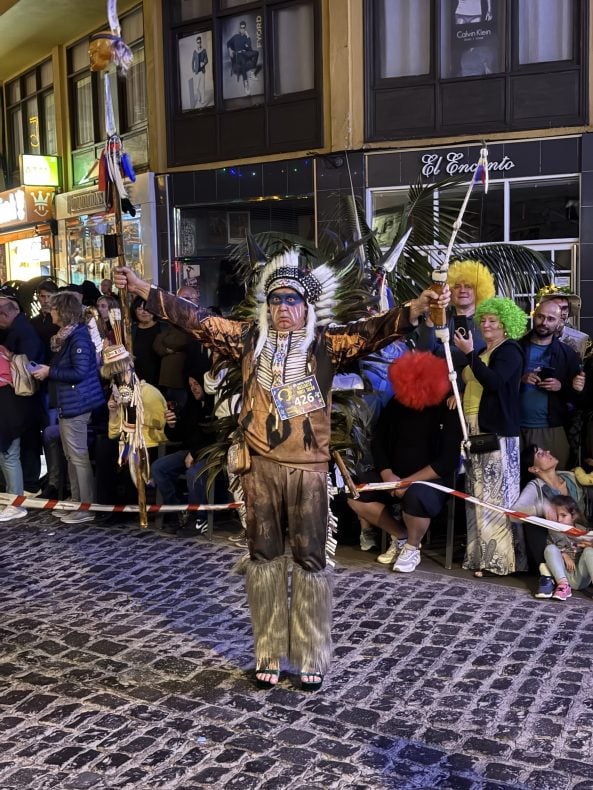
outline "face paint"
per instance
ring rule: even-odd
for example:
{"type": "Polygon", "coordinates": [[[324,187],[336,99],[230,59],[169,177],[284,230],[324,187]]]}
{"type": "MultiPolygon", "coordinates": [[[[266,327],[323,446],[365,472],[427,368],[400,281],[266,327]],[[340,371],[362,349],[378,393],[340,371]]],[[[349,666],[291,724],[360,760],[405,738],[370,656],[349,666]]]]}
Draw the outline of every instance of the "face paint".
{"type": "Polygon", "coordinates": [[[273,291],[268,298],[268,302],[272,324],[273,328],[278,331],[293,331],[304,327],[305,320],[306,306],[302,297],[295,290],[288,288],[281,288],[273,291]]]}

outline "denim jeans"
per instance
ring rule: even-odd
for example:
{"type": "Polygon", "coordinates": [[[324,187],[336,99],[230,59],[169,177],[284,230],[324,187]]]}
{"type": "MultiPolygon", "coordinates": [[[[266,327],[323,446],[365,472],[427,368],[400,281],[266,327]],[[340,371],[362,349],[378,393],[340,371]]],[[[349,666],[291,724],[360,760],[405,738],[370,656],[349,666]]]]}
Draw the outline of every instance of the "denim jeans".
{"type": "Polygon", "coordinates": [[[546,548],[544,552],[545,561],[552,575],[556,581],[564,577],[567,579],[570,586],[575,589],[584,589],[591,584],[593,577],[593,547],[584,549],[577,557],[575,561],[576,568],[574,572],[569,572],[566,568],[559,547],[554,544],[549,544],[546,548]]]}
{"type": "Polygon", "coordinates": [[[94,478],[88,452],[87,433],[87,425],[92,414],[88,412],[71,418],[60,418],[59,427],[63,450],[67,460],[72,499],[76,501],[87,502],[94,502],[94,478]]]}
{"type": "Polygon", "coordinates": [[[151,474],[162,496],[164,504],[180,504],[177,489],[177,483],[179,476],[185,473],[188,489],[188,504],[203,504],[207,503],[206,488],[206,475],[198,475],[204,466],[204,461],[196,461],[187,471],[185,466],[186,450],[180,450],[166,456],[159,458],[152,463],[151,474]]]}
{"type": "Polygon", "coordinates": [[[16,437],[5,452],[0,452],[0,467],[5,479],[7,493],[22,495],[24,491],[23,475],[20,457],[20,438],[16,437]]]}

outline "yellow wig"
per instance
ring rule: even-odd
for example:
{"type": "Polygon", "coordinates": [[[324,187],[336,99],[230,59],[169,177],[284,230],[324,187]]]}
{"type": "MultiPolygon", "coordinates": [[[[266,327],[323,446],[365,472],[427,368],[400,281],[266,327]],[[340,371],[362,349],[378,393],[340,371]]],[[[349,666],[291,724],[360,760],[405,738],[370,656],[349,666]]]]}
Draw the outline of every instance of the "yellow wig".
{"type": "Polygon", "coordinates": [[[494,297],[496,293],[495,282],[492,274],[484,264],[476,260],[466,260],[462,261],[454,261],[450,266],[448,271],[447,282],[450,288],[458,284],[472,285],[475,291],[475,300],[476,306],[487,299],[494,297]]]}

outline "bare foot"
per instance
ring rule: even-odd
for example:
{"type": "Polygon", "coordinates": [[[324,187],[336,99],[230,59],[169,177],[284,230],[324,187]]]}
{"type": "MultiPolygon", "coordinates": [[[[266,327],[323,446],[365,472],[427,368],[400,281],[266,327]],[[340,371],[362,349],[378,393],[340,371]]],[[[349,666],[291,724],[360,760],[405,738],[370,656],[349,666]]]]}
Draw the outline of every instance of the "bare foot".
{"type": "Polygon", "coordinates": [[[259,683],[265,686],[272,686],[277,684],[279,680],[279,662],[270,662],[268,666],[256,669],[256,678],[259,683]]]}

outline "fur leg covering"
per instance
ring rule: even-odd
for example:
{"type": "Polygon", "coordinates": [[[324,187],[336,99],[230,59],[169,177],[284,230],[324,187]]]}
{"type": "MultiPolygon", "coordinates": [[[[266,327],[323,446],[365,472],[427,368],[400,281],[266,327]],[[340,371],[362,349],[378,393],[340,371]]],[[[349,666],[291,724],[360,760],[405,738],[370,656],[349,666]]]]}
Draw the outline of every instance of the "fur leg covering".
{"type": "Polygon", "coordinates": [[[325,674],[331,662],[332,647],[331,634],[332,612],[332,589],[331,576],[328,569],[317,572],[309,572],[294,564],[292,574],[290,626],[290,662],[299,671],[319,672],[325,674]]]}
{"type": "Polygon", "coordinates": [[[283,556],[270,561],[249,561],[246,570],[246,587],[255,645],[256,667],[265,667],[287,656],[288,652],[288,558],[283,556]]]}

